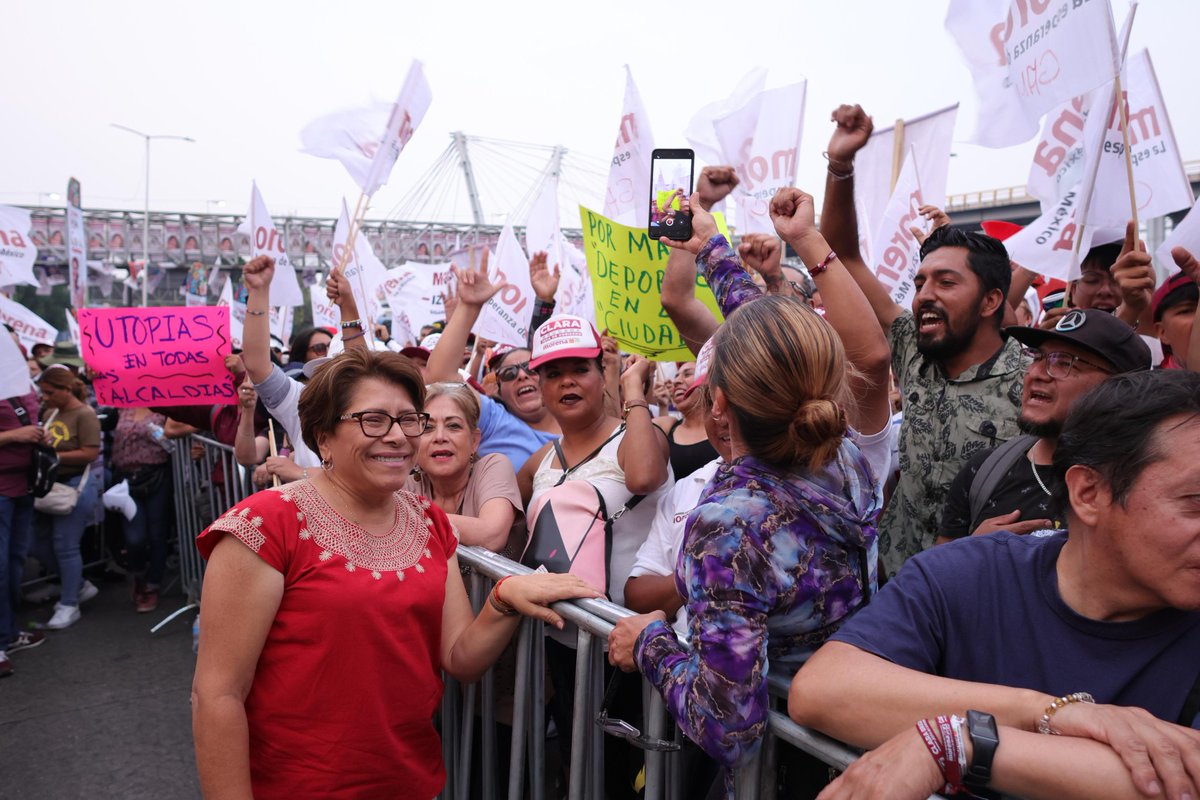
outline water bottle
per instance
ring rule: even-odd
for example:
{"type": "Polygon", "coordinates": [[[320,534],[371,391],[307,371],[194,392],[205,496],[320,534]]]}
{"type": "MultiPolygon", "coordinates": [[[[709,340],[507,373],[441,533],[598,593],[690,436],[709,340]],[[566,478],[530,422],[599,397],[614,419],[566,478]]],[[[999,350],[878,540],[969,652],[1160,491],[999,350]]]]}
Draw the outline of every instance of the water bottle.
{"type": "Polygon", "coordinates": [[[166,437],[164,428],[156,423],[149,423],[148,427],[152,439],[158,443],[163,449],[169,453],[173,451],[173,442],[166,437]]]}
{"type": "Polygon", "coordinates": [[[192,640],[193,638],[192,648],[194,654],[198,653],[200,636],[200,616],[198,613],[193,621],[192,630],[192,640]]]}

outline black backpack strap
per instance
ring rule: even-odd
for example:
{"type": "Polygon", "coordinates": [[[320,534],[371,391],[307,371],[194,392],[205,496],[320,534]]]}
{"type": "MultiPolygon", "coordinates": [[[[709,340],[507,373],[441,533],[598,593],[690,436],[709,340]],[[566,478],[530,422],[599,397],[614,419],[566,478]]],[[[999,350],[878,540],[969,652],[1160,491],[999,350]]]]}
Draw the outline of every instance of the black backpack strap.
{"type": "Polygon", "coordinates": [[[1200,672],[1198,672],[1196,678],[1186,699],[1179,719],[1178,724],[1190,728],[1198,721],[1197,718],[1200,714],[1200,672]]]}
{"type": "Polygon", "coordinates": [[[566,459],[558,439],[552,440],[552,443],[560,463],[563,467],[563,475],[555,485],[561,485],[573,472],[599,455],[599,454],[606,446],[623,433],[625,429],[625,425],[621,424],[616,431],[590,453],[576,464],[568,468],[566,459]]]}
{"type": "Polygon", "coordinates": [[[969,491],[970,522],[967,531],[967,535],[973,533],[982,521],[983,509],[1005,475],[1028,451],[1038,439],[1031,435],[1021,435],[1009,440],[995,448],[981,465],[972,482],[969,491]]]}
{"type": "Polygon", "coordinates": [[[17,398],[8,398],[7,401],[12,407],[15,414],[19,422],[22,427],[31,424],[35,424],[28,421],[28,413],[22,403],[17,402],[17,398]]]}

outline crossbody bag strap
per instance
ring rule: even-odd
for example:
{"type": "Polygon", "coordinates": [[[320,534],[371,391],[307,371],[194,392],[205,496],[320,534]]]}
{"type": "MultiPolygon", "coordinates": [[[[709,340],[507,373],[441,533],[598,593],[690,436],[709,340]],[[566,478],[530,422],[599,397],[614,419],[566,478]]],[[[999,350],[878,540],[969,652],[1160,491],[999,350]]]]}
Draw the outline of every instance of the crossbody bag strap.
{"type": "Polygon", "coordinates": [[[1198,672],[1196,678],[1186,699],[1178,723],[1185,727],[1192,727],[1200,713],[1200,672],[1198,672]]]}
{"type": "Polygon", "coordinates": [[[610,443],[625,431],[625,425],[621,424],[616,431],[590,453],[576,464],[568,468],[566,459],[558,439],[552,441],[555,451],[564,469],[563,474],[555,486],[561,485],[576,470],[596,457],[610,443]]]}

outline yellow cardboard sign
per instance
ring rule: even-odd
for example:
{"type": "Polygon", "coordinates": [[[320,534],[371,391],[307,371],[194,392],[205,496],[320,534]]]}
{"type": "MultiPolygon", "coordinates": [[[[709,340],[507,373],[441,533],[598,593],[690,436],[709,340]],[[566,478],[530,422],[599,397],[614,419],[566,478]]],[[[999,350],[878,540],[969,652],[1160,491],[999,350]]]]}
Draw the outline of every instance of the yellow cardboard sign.
{"type": "MultiPolygon", "coordinates": [[[[656,361],[690,361],[695,359],[678,330],[661,305],[661,286],[670,248],[651,238],[645,228],[634,228],[622,225],[582,206],[580,210],[585,253],[592,282],[597,326],[617,340],[622,351],[639,354],[656,361]]],[[[717,320],[723,320],[713,293],[702,276],[696,275],[696,295],[713,313],[717,320]]],[[[716,214],[718,227],[728,239],[729,233],[722,215],[716,214]]]]}

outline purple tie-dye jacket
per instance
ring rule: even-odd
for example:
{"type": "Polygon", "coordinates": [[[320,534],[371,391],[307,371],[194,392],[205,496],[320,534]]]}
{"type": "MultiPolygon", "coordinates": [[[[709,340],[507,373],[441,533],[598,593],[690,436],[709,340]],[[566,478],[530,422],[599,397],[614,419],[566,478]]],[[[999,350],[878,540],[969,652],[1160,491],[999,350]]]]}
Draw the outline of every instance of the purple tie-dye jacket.
{"type": "MultiPolygon", "coordinates": [[[[761,741],[768,713],[767,669],[791,676],[876,587],[877,544],[874,523],[882,501],[864,456],[847,436],[835,460],[818,475],[783,470],[748,456],[721,468],[707,486],[696,509],[690,514],[676,570],[677,587],[688,604],[691,650],[680,643],[669,625],[657,621],[646,628],[635,648],[639,668],[661,692],[673,716],[685,733],[722,764],[735,767],[751,756],[761,741]]],[[[761,294],[724,236],[715,236],[697,257],[725,315],[761,294]]]]}

